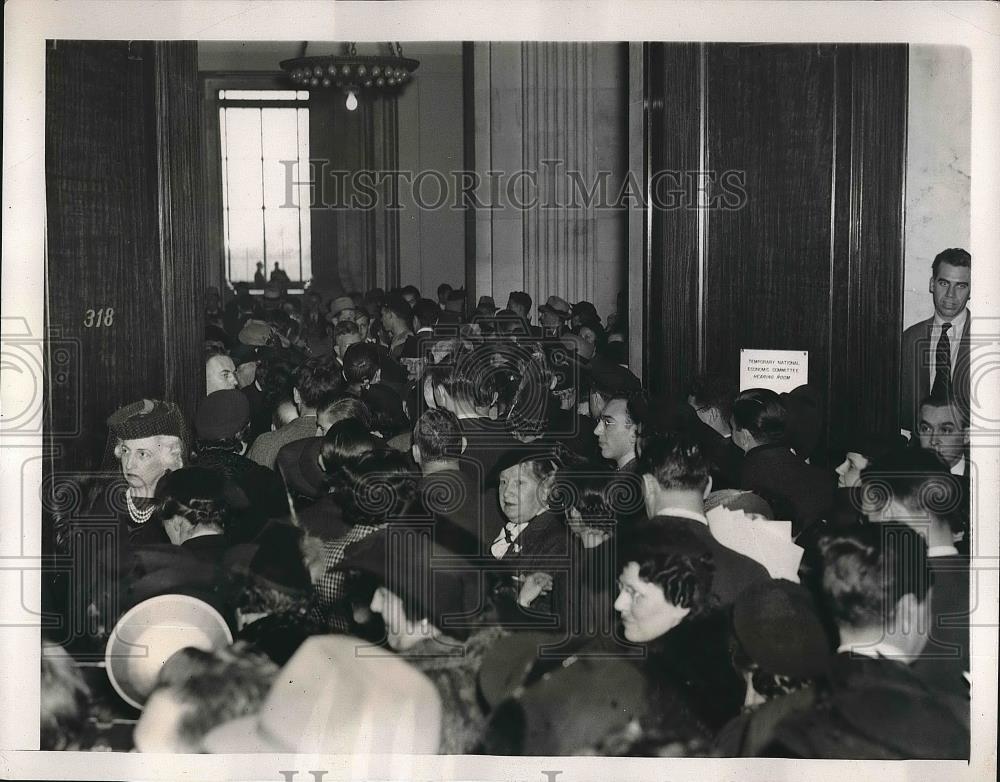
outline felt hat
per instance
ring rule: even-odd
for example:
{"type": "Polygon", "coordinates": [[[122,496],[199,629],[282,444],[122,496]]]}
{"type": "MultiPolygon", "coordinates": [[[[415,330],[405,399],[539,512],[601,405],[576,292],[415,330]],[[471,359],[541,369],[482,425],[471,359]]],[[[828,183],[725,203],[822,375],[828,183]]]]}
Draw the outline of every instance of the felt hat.
{"type": "Polygon", "coordinates": [[[593,323],[600,324],[600,318],[598,313],[594,304],[588,301],[580,301],[573,305],[571,311],[572,317],[579,317],[582,323],[593,323]]]}
{"type": "Polygon", "coordinates": [[[122,440],[140,439],[163,435],[176,436],[186,443],[190,440],[187,424],[177,404],[158,400],[143,399],[120,408],[107,418],[107,422],[112,435],[122,440]]]}
{"type": "Polygon", "coordinates": [[[182,648],[189,647],[211,650],[227,646],[233,642],[232,634],[221,614],[206,602],[188,595],[166,594],[151,598],[135,605],[118,620],[106,645],[105,664],[109,679],[116,692],[131,706],[141,710],[155,683],[158,673],[168,658],[182,648]]]}
{"type": "Polygon", "coordinates": [[[373,755],[437,754],[440,743],[442,705],[436,688],[427,677],[396,654],[345,634],[309,637],[283,667],[258,714],[235,720],[213,729],[202,741],[208,753],[291,752],[309,754],[338,754],[358,756],[355,762],[373,755]]]}
{"type": "Polygon", "coordinates": [[[474,565],[457,554],[434,542],[430,528],[421,530],[402,524],[382,528],[350,548],[338,569],[359,571],[374,576],[378,582],[401,599],[410,619],[417,621],[425,618],[446,635],[462,639],[467,637],[480,604],[480,581],[474,565]]]}
{"type": "Polygon", "coordinates": [[[496,723],[511,714],[508,704],[519,706],[520,754],[554,756],[578,754],[599,744],[607,735],[623,728],[633,720],[641,719],[650,712],[649,682],[639,667],[621,656],[623,650],[602,649],[588,655],[587,648],[561,659],[538,657],[543,646],[560,642],[558,636],[539,633],[518,633],[498,640],[484,658],[479,674],[480,692],[488,703],[495,704],[495,718],[489,729],[509,729],[496,723]]]}
{"type": "Polygon", "coordinates": [[[592,385],[604,391],[615,394],[641,390],[642,385],[640,380],[628,369],[596,355],[586,366],[592,385]]]}
{"type": "Polygon", "coordinates": [[[332,317],[336,317],[342,312],[346,310],[357,310],[357,306],[352,298],[348,296],[340,296],[332,300],[330,307],[330,314],[332,317]]]}
{"type": "Polygon", "coordinates": [[[252,542],[234,545],[226,554],[225,563],[232,571],[268,588],[289,594],[308,593],[312,585],[300,545],[303,530],[286,523],[271,521],[254,538],[252,542]]]}
{"type": "Polygon", "coordinates": [[[318,499],[327,493],[327,476],[319,465],[318,459],[323,443],[323,437],[310,437],[288,443],[280,449],[276,458],[276,470],[283,477],[287,487],[303,497],[318,499]]]}
{"type": "Polygon", "coordinates": [[[558,296],[548,296],[546,303],[538,307],[538,312],[547,312],[555,314],[564,319],[569,319],[572,315],[572,307],[566,300],[558,296]]]}
{"type": "Polygon", "coordinates": [[[831,655],[830,644],[809,593],[803,586],[783,579],[758,581],[743,592],[733,605],[733,625],[734,631],[748,657],[762,669],[772,674],[808,679],[828,671],[831,655]]]}
{"type": "Polygon", "coordinates": [[[235,389],[225,389],[213,392],[199,402],[194,422],[197,438],[206,441],[217,441],[234,437],[243,430],[250,420],[250,406],[248,398],[242,391],[235,389]]]}
{"type": "Polygon", "coordinates": [[[272,335],[272,329],[271,325],[263,321],[252,319],[248,319],[238,335],[238,341],[245,345],[258,347],[267,345],[272,335]]]}

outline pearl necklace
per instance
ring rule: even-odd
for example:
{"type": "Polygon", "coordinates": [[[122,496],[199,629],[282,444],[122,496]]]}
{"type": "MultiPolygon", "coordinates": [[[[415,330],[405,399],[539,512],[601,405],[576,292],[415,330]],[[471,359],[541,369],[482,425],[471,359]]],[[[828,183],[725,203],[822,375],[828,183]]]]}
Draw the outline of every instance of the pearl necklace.
{"type": "Polygon", "coordinates": [[[132,520],[137,524],[145,524],[151,517],[155,509],[155,504],[144,510],[140,511],[135,504],[132,497],[132,490],[130,487],[126,492],[127,509],[132,520]]]}

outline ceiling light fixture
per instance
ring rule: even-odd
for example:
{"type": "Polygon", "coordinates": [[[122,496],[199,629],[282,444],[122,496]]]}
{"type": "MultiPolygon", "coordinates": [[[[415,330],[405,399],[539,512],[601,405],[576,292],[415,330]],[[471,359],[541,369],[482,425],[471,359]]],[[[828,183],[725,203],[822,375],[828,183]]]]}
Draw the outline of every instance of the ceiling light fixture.
{"type": "Polygon", "coordinates": [[[289,76],[294,83],[302,88],[334,88],[342,90],[346,95],[346,107],[352,111],[357,108],[360,96],[397,93],[411,78],[412,73],[419,67],[419,61],[403,56],[401,44],[388,41],[389,55],[358,55],[355,43],[346,44],[347,53],[340,55],[331,55],[296,58],[282,61],[279,65],[289,76]]]}

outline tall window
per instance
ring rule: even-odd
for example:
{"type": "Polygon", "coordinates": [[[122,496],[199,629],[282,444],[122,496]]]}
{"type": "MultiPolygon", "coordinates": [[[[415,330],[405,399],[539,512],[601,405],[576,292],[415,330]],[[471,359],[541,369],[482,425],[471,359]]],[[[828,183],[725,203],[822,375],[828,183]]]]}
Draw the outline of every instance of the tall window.
{"type": "Polygon", "coordinates": [[[231,282],[254,282],[259,263],[265,279],[269,280],[276,264],[293,283],[305,284],[311,277],[310,193],[308,184],[291,184],[309,179],[309,128],[308,91],[280,90],[219,90],[219,116],[221,143],[224,235],[228,277],[231,282]]]}

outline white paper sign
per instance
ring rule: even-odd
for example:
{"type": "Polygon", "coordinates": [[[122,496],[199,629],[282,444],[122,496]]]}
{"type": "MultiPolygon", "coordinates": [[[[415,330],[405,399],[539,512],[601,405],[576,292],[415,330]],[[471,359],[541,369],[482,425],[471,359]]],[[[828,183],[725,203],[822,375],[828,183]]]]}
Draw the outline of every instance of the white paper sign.
{"type": "Polygon", "coordinates": [[[740,392],[752,388],[766,388],[779,393],[788,392],[808,382],[808,351],[741,349],[740,358],[740,392]]]}

